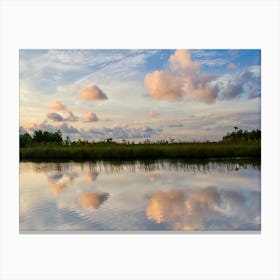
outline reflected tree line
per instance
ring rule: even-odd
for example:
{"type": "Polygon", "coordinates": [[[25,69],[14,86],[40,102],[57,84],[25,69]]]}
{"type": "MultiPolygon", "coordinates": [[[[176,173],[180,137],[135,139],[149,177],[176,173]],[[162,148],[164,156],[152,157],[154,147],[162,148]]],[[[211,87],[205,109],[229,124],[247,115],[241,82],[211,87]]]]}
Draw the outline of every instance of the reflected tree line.
{"type": "Polygon", "coordinates": [[[151,161],[104,161],[72,163],[70,162],[64,163],[60,162],[42,163],[28,162],[27,165],[36,172],[56,172],[67,173],[72,172],[74,166],[80,165],[79,166],[82,172],[87,168],[92,174],[103,172],[107,173],[136,172],[140,171],[143,172],[152,172],[157,170],[182,172],[201,173],[207,173],[213,171],[228,171],[226,172],[236,171],[244,169],[261,170],[261,162],[257,159],[230,159],[232,160],[208,161],[169,161],[165,160],[151,161]]]}

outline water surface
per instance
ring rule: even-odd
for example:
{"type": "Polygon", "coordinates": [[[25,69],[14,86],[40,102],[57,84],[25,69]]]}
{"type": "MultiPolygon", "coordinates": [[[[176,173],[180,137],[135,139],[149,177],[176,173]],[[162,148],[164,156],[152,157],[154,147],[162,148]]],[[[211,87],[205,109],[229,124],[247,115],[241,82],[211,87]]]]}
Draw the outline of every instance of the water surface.
{"type": "Polygon", "coordinates": [[[160,161],[162,162],[144,163],[137,162],[125,163],[86,162],[80,163],[44,163],[20,162],[20,232],[45,231],[113,231],[204,231],[259,231],[261,226],[260,219],[261,194],[260,189],[260,165],[242,161],[224,162],[190,163],[160,161]]]}

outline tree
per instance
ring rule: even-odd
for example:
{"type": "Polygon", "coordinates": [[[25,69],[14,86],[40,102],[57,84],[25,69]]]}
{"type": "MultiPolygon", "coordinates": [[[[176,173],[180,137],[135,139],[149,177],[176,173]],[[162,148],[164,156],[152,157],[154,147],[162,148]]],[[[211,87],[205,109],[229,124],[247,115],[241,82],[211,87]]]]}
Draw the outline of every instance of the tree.
{"type": "Polygon", "coordinates": [[[23,134],[21,134],[20,137],[20,147],[30,147],[32,144],[32,137],[27,133],[23,134]]]}
{"type": "Polygon", "coordinates": [[[34,131],[33,138],[33,142],[38,144],[41,143],[51,143],[62,144],[63,142],[62,134],[60,130],[59,130],[55,132],[54,133],[45,131],[44,132],[41,130],[37,130],[39,131],[34,131]]]}
{"type": "Polygon", "coordinates": [[[70,146],[72,143],[70,138],[69,137],[68,135],[64,141],[64,145],[70,146]]]}

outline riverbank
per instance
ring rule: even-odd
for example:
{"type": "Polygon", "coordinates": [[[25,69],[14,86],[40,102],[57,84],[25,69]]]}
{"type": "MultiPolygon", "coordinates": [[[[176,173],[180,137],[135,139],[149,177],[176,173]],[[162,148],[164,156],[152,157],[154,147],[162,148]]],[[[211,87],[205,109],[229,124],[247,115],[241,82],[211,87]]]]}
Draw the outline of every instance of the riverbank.
{"type": "Polygon", "coordinates": [[[261,146],[260,142],[247,144],[219,143],[208,143],[191,143],[157,144],[122,144],[112,143],[80,145],[63,146],[59,145],[51,145],[28,147],[20,148],[20,160],[40,160],[44,161],[59,160],[127,160],[146,160],[169,159],[196,159],[219,158],[246,157],[261,158],[261,146]]]}

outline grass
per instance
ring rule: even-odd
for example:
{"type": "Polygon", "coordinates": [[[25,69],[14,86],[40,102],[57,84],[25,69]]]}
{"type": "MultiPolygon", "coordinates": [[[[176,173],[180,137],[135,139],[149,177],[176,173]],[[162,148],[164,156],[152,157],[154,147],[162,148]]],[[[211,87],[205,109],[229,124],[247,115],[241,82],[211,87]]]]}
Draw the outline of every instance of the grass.
{"type": "Polygon", "coordinates": [[[65,146],[57,145],[36,146],[32,147],[20,148],[20,160],[40,160],[44,161],[61,160],[74,160],[78,161],[85,160],[145,160],[168,159],[198,159],[221,158],[248,157],[260,158],[261,154],[261,146],[260,142],[247,144],[219,143],[211,143],[191,143],[157,144],[129,144],[107,143],[90,144],[65,146]]]}

